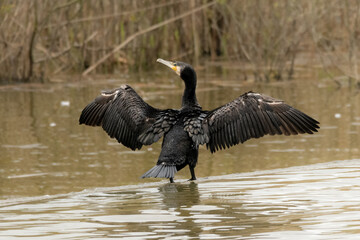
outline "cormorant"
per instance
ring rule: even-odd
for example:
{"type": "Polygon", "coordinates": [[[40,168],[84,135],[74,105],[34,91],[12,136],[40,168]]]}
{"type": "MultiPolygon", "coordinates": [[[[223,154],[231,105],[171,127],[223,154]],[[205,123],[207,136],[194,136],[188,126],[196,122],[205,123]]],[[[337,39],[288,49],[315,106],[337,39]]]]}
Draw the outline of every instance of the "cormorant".
{"type": "Polygon", "coordinates": [[[193,67],[186,63],[175,61],[175,62],[157,59],[157,61],[167,66],[177,73],[185,84],[185,88],[182,99],[182,105],[179,110],[169,109],[163,110],[155,108],[146,103],[129,85],[123,85],[119,88],[108,91],[104,91],[93,101],[84,108],[78,123],[93,126],[101,126],[111,138],[116,138],[118,142],[134,150],[139,149],[144,145],[149,145],[164,137],[161,152],[156,165],[144,174],[142,178],[152,177],[167,178],[172,182],[176,172],[189,165],[191,176],[190,180],[196,180],[194,169],[197,163],[199,145],[205,144],[212,153],[246,141],[251,138],[257,138],[267,135],[292,135],[317,132],[319,122],[302,112],[288,105],[283,101],[259,93],[249,92],[243,94],[234,100],[213,110],[207,111],[202,109],[196,98],[196,91],[197,77],[193,67]]]}

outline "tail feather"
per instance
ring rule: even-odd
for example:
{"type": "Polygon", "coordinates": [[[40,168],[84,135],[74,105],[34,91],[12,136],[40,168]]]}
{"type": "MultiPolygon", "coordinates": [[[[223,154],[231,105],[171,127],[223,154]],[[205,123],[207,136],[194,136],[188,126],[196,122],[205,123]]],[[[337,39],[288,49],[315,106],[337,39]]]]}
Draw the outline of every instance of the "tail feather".
{"type": "Polygon", "coordinates": [[[177,171],[176,166],[174,165],[158,164],[160,165],[157,165],[152,168],[144,174],[143,174],[141,178],[148,178],[152,177],[157,178],[173,178],[175,174],[177,171]]]}

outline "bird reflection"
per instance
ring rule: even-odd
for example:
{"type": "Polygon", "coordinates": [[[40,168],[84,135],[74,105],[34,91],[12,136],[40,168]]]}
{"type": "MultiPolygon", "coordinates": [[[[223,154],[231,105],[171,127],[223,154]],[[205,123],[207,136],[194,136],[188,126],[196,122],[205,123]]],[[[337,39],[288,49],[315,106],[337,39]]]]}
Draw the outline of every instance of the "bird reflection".
{"type": "Polygon", "coordinates": [[[199,204],[200,200],[200,196],[197,183],[193,182],[189,182],[188,184],[186,183],[177,183],[173,184],[169,183],[159,187],[159,191],[163,198],[163,204],[169,208],[179,208],[183,206],[190,207],[194,205],[199,204]]]}

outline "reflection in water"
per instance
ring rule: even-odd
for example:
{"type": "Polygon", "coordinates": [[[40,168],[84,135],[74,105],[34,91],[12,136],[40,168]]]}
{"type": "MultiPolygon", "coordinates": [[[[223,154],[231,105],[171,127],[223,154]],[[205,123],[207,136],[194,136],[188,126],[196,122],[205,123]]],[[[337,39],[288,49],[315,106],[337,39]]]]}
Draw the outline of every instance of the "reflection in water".
{"type": "Polygon", "coordinates": [[[359,176],[360,168],[360,159],[354,159],[305,166],[213,177],[192,182],[182,181],[174,184],[164,183],[157,183],[102,189],[88,190],[83,192],[51,197],[40,197],[21,202],[0,202],[0,239],[72,239],[89,239],[120,238],[143,239],[184,239],[188,238],[205,239],[360,239],[360,209],[358,203],[360,196],[359,176]]]}
{"type": "Polygon", "coordinates": [[[185,204],[190,206],[198,204],[200,200],[199,197],[200,197],[197,185],[197,183],[192,182],[188,182],[190,183],[186,185],[182,184],[165,184],[159,187],[159,192],[161,193],[163,202],[166,207],[169,208],[179,208],[185,204]]]}
{"type": "MultiPolygon", "coordinates": [[[[197,224],[196,224],[189,211],[184,209],[190,209],[195,206],[200,204],[200,196],[198,188],[198,184],[194,182],[187,182],[183,183],[179,183],[171,184],[169,183],[159,187],[159,191],[163,202],[163,209],[173,209],[177,214],[177,216],[181,217],[181,221],[177,221],[177,224],[173,226],[173,228],[168,230],[168,233],[173,233],[174,230],[181,231],[178,233],[182,233],[188,237],[193,238],[198,238],[201,231],[201,227],[197,224]]],[[[159,227],[158,232],[161,228],[163,227],[159,227]]],[[[166,230],[162,232],[167,232],[166,230]]]]}

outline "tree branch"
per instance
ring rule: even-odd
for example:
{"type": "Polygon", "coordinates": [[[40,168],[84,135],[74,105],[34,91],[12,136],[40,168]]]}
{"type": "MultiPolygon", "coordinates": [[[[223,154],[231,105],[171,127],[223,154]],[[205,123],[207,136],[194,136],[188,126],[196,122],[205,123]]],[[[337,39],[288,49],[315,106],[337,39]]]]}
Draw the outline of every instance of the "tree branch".
{"type": "Polygon", "coordinates": [[[194,13],[209,7],[215,4],[217,0],[215,0],[211,2],[186,12],[177,16],[164,21],[153,25],[145,29],[139,31],[131,35],[127,38],[120,44],[117,46],[109,53],[104,56],[92,65],[86,70],[82,73],[82,76],[85,76],[91,72],[102,63],[105,61],[115,53],[124,47],[138,36],[145,34],[161,27],[170,23],[178,20],[194,13]]]}

